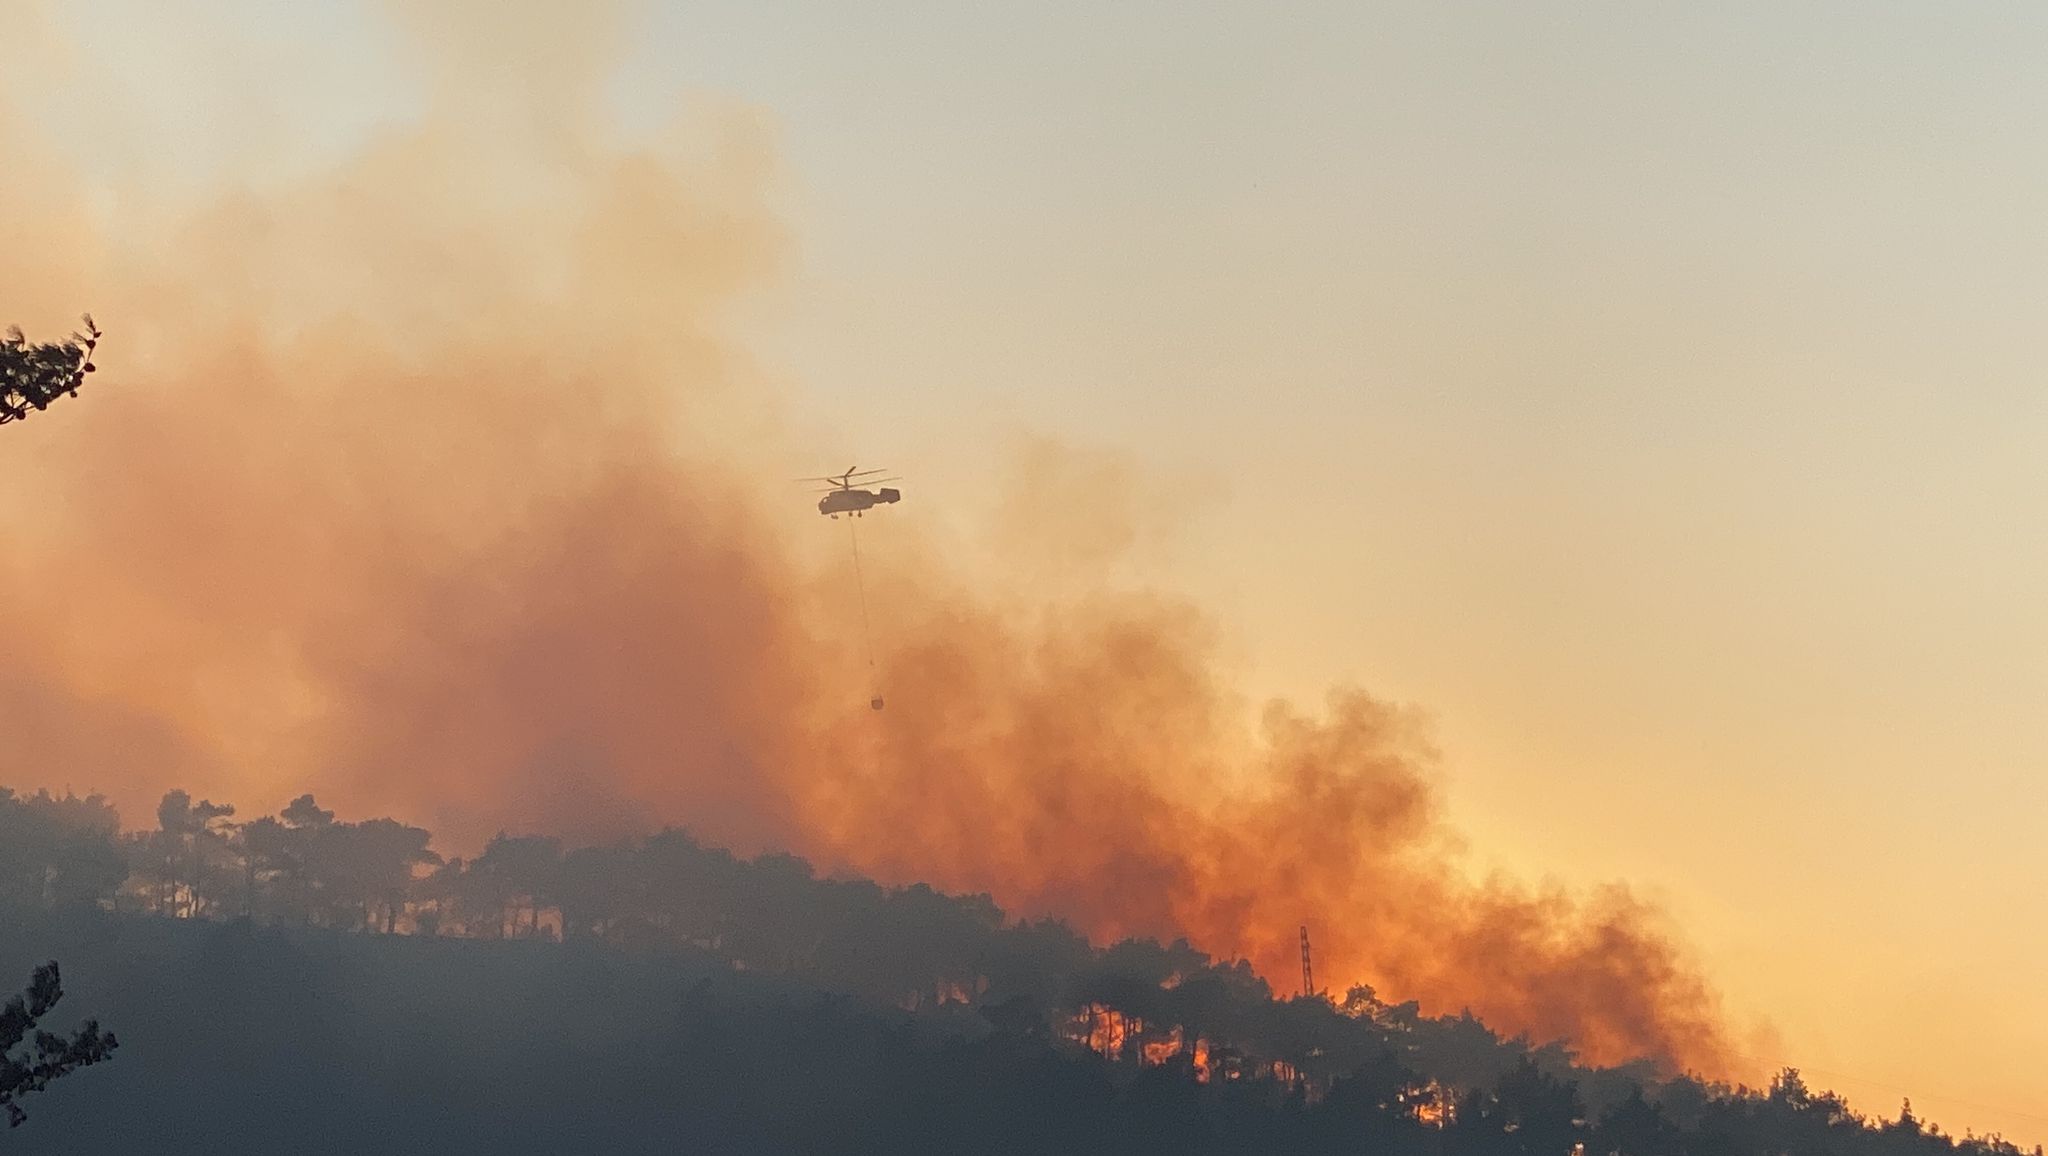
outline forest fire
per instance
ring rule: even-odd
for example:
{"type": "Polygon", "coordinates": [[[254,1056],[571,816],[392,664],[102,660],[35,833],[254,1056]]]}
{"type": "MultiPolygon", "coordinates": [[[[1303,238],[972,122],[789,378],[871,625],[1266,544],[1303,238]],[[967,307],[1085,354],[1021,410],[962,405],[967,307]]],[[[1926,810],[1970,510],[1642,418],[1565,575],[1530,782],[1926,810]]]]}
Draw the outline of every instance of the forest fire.
{"type": "MultiPolygon", "coordinates": [[[[1066,1036],[1105,1058],[1112,1060],[1131,1060],[1148,1067],[1160,1067],[1184,1056],[1196,1081],[1208,1083],[1213,1074],[1209,1042],[1198,1036],[1189,1044],[1186,1029],[1181,1025],[1148,1025],[1144,1019],[1099,1003],[1090,1003],[1078,1009],[1067,1027],[1066,1036]]],[[[1277,1064],[1273,1074],[1284,1082],[1292,1076],[1283,1076],[1279,1070],[1285,1064],[1277,1064]]]]}
{"type": "MultiPolygon", "coordinates": [[[[752,491],[777,442],[754,435],[768,391],[716,335],[716,310],[772,274],[779,229],[763,208],[769,146],[743,116],[727,119],[698,154],[580,150],[545,158],[560,200],[480,218],[476,206],[583,125],[574,100],[504,128],[533,151],[522,160],[450,110],[331,172],[260,200],[225,198],[147,246],[100,236],[63,206],[83,199],[81,181],[0,190],[0,212],[34,241],[5,249],[0,313],[36,326],[88,303],[128,334],[100,404],[23,426],[9,444],[18,492],[63,496],[1,511],[0,691],[21,709],[0,780],[91,785],[115,797],[132,823],[170,786],[263,802],[311,784],[324,801],[428,824],[471,849],[500,828],[600,839],[675,822],[740,850],[781,848],[883,880],[989,894],[1014,914],[1065,918],[1094,938],[1179,937],[1273,977],[1291,974],[1297,924],[1314,919],[1318,971],[1546,1039],[1566,1036],[1596,1062],[1646,1055],[1713,1073],[1731,1066],[1712,991],[1626,889],[1581,896],[1466,880],[1439,812],[1427,739],[1416,717],[1358,691],[1338,691],[1320,712],[1275,704],[1249,729],[1201,613],[1165,595],[1044,594],[993,586],[928,543],[868,563],[898,615],[881,650],[890,711],[850,710],[823,670],[855,651],[836,603],[837,579],[752,491]]],[[[1185,1047],[1104,1006],[1086,1031],[1091,1048],[1168,1058],[1185,1047]]]]}

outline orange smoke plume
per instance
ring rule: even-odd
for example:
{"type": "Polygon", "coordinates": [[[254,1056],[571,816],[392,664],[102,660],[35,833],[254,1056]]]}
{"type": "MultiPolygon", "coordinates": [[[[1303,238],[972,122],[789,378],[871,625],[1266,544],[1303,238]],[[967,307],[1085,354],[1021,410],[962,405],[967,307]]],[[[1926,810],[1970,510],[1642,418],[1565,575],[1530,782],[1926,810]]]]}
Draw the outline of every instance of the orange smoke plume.
{"type": "Polygon", "coordinates": [[[1288,991],[1300,922],[1313,925],[1319,973],[1545,1039],[1567,1036],[1596,1062],[1647,1054],[1714,1073],[1729,1061],[1711,990],[1626,890],[1583,897],[1466,880],[1439,814],[1428,746],[1414,718],[1358,692],[1337,692],[1319,713],[1276,704],[1250,729],[1200,613],[1163,595],[1039,593],[973,583],[933,545],[901,540],[868,573],[897,615],[878,644],[887,711],[836,674],[861,667],[839,568],[795,532],[823,529],[790,499],[772,392],[719,333],[721,307],[775,273],[783,238],[765,206],[775,151],[758,119],[736,112],[699,119],[668,147],[611,147],[590,112],[606,59],[598,46],[551,65],[549,91],[497,102],[479,96],[584,29],[521,28],[496,42],[497,17],[468,24],[422,125],[382,136],[331,173],[178,211],[116,186],[112,227],[80,207],[107,201],[1,106],[0,139],[35,178],[0,186],[0,317],[57,334],[85,307],[109,330],[94,391],[0,439],[9,502],[0,507],[0,697],[8,705],[0,782],[101,788],[135,817],[172,785],[260,810],[310,788],[328,805],[423,823],[460,848],[504,827],[600,838],[673,822],[743,851],[779,847],[884,880],[988,892],[1016,915],[1059,914],[1095,937],[1184,935],[1212,953],[1243,956],[1288,991]]]}

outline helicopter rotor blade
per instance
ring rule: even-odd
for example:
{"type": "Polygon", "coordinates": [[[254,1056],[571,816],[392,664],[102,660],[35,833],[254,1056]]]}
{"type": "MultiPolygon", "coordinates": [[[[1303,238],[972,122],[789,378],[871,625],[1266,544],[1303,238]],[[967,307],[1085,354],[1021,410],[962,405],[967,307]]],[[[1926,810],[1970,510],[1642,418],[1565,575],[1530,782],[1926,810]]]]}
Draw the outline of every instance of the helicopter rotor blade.
{"type": "Polygon", "coordinates": [[[901,477],[892,476],[881,478],[861,479],[851,485],[844,483],[839,479],[798,479],[799,482],[827,483],[823,489],[816,492],[829,492],[856,489],[861,486],[875,485],[890,482],[902,481],[901,477]]]}

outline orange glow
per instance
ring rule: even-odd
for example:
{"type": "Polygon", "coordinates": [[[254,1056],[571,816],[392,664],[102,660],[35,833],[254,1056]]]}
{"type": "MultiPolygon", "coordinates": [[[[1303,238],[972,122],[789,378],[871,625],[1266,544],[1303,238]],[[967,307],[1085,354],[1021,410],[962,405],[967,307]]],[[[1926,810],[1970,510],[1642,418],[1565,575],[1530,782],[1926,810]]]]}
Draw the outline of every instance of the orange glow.
{"type": "Polygon", "coordinates": [[[1415,1111],[1416,1118],[1423,1123],[1440,1128],[1446,1127],[1452,1122],[1455,1113],[1453,1105],[1434,1101],[1427,1101],[1417,1105],[1415,1111]]]}
{"type": "Polygon", "coordinates": [[[1141,1053],[1143,1061],[1147,1066],[1158,1066],[1163,1065],[1182,1052],[1184,1045],[1182,1028],[1176,1025],[1165,1036],[1148,1039],[1143,1043],[1141,1053]]]}
{"type": "Polygon", "coordinates": [[[1073,1018],[1070,1036],[1104,1057],[1114,1059],[1122,1058],[1127,1045],[1142,1031],[1142,1022],[1101,1004],[1089,1003],[1079,1010],[1073,1018]]]}

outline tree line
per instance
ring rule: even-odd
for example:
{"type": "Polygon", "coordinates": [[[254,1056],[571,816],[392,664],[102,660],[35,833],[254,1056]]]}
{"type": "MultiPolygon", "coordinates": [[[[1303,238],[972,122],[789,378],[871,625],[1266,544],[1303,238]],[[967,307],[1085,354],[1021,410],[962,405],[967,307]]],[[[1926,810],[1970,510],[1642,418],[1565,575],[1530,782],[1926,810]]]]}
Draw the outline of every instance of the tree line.
{"type": "Polygon", "coordinates": [[[116,917],[225,922],[322,933],[561,944],[558,949],[711,960],[734,974],[788,977],[885,1013],[972,1023],[973,1063],[1004,1070],[1022,1054],[1077,1067],[1130,1104],[1187,1100],[1202,1118],[1241,1109],[1262,1121],[1271,1150],[1466,1153],[1954,1153],[2019,1153],[2001,1138],[1951,1137],[1903,1109],[1896,1118],[1868,1117],[1787,1069],[1763,1089],[1718,1084],[1643,1062],[1605,1069],[1579,1064],[1566,1043],[1504,1038],[1470,1015],[1430,1016],[1357,985],[1339,997],[1278,995],[1242,961],[1215,959],[1187,943],[1134,939],[1099,947],[1057,920],[1012,920],[988,897],[821,876],[806,860],[777,852],[744,859],[677,829],[605,845],[569,846],[551,836],[499,834],[471,859],[441,857],[428,831],[388,818],[345,821],[304,794],[275,814],[242,819],[234,807],[171,790],[158,805],[154,828],[129,832],[103,797],[0,791],[0,909],[93,909],[116,917]]]}

